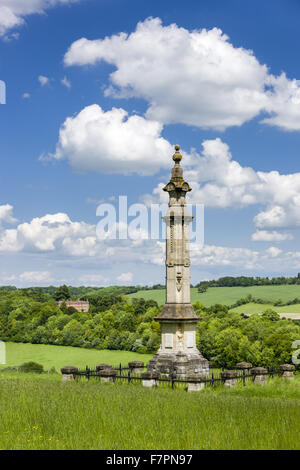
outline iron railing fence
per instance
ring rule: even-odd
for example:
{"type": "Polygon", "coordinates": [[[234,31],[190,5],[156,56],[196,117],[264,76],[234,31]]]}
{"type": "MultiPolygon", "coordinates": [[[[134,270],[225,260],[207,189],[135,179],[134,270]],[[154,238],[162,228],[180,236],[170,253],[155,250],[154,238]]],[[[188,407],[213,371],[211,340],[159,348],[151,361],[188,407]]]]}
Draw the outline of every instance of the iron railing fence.
{"type": "MultiPolygon", "coordinates": [[[[215,367],[211,367],[211,369],[215,369],[207,378],[199,380],[191,378],[186,379],[176,378],[174,373],[167,377],[160,376],[154,379],[158,385],[173,389],[178,388],[187,388],[188,384],[196,384],[203,383],[205,387],[210,387],[213,389],[224,384],[226,379],[221,377],[221,372],[227,370],[236,372],[236,382],[246,386],[246,384],[255,380],[255,375],[251,374],[249,370],[240,370],[235,368],[215,367]]],[[[141,369],[141,374],[132,374],[129,367],[124,367],[120,364],[119,368],[112,368],[118,373],[112,378],[118,382],[132,384],[141,384],[143,381],[148,379],[142,377],[141,375],[143,371],[147,370],[147,366],[141,369]]],[[[95,378],[100,381],[102,377],[97,369],[86,366],[86,369],[80,369],[74,373],[76,379],[85,378],[89,380],[91,378],[95,378]]],[[[276,369],[269,369],[265,375],[267,377],[274,378],[274,376],[280,375],[280,371],[276,369]]]]}

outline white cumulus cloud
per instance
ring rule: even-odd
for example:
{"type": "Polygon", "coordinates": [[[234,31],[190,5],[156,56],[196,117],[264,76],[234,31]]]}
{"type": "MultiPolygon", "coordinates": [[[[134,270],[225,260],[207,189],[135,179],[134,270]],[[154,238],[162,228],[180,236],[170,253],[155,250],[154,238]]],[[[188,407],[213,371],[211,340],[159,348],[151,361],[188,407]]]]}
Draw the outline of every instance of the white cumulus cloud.
{"type": "Polygon", "coordinates": [[[98,105],[94,104],[85,108],[79,113],[73,117],[68,117],[60,128],[59,137],[55,153],[49,156],[58,160],[67,159],[74,169],[80,171],[93,171],[103,173],[120,173],[129,174],[134,172],[144,175],[150,175],[162,168],[167,168],[170,164],[170,155],[174,152],[171,144],[161,136],[162,125],[155,121],[151,121],[136,115],[129,116],[127,112],[120,108],[114,108],[106,112],[98,105]]]}
{"type": "Polygon", "coordinates": [[[26,271],[19,275],[19,277],[20,281],[24,282],[35,283],[50,283],[54,281],[53,277],[49,271],[26,271]]]}
{"type": "MultiPolygon", "coordinates": [[[[78,241],[78,250],[81,250],[80,241],[81,237],[88,239],[92,234],[95,238],[95,231],[94,227],[83,222],[72,222],[66,214],[61,213],[55,214],[48,214],[42,217],[33,218],[30,222],[26,222],[18,225],[15,229],[8,229],[0,232],[0,252],[38,251],[44,252],[56,250],[64,241],[72,239],[78,241]]],[[[76,246],[73,246],[73,250],[76,250],[76,246]]]]}
{"type": "Polygon", "coordinates": [[[106,95],[128,98],[133,96],[145,99],[149,104],[146,117],[165,123],[182,123],[203,128],[225,129],[231,126],[239,126],[263,112],[268,115],[261,122],[292,130],[300,130],[300,113],[299,104],[300,88],[297,80],[289,80],[284,73],[277,77],[270,74],[266,65],[260,64],[252,51],[231,44],[228,37],[219,28],[196,30],[190,31],[175,24],[164,26],[159,18],[150,18],[138,24],[135,31],[130,34],[122,33],[101,39],[91,40],[82,38],[72,43],[65,55],[64,61],[66,66],[94,64],[104,61],[117,68],[110,76],[110,84],[105,91],[106,95]]]}
{"type": "Polygon", "coordinates": [[[61,81],[61,82],[66,88],[70,89],[71,87],[71,83],[69,79],[65,76],[61,81]]]}
{"type": "Polygon", "coordinates": [[[102,274],[98,274],[94,273],[96,274],[85,274],[81,276],[80,276],[79,280],[86,286],[103,286],[101,285],[106,284],[110,281],[109,280],[108,278],[101,275],[102,274]]]}
{"type": "Polygon", "coordinates": [[[133,273],[129,272],[124,272],[126,273],[123,273],[117,277],[117,279],[118,281],[127,283],[132,281],[133,277],[133,273]]]}
{"type": "Polygon", "coordinates": [[[41,75],[38,78],[38,80],[41,86],[43,87],[49,83],[50,79],[48,77],[41,75]]]}
{"type": "MultiPolygon", "coordinates": [[[[291,174],[281,174],[277,171],[264,172],[256,170],[250,167],[244,167],[233,159],[228,145],[219,138],[202,142],[202,153],[192,152],[187,166],[184,172],[184,177],[190,184],[193,190],[189,196],[189,202],[203,204],[207,207],[217,207],[221,208],[232,207],[245,207],[251,205],[265,206],[254,218],[254,223],[259,229],[272,228],[295,227],[300,226],[300,172],[291,174]]],[[[159,183],[151,195],[146,194],[141,199],[148,204],[152,202],[165,202],[166,195],[161,190],[163,183],[159,183]]]]}
{"type": "MultiPolygon", "coordinates": [[[[62,5],[66,5],[74,3],[81,1],[82,0],[0,0],[0,36],[6,37],[7,33],[9,33],[12,29],[20,26],[25,22],[24,18],[29,15],[34,14],[42,14],[48,9],[55,6],[62,5]]],[[[15,36],[13,33],[11,36],[15,36]]]]}
{"type": "MultiPolygon", "coordinates": [[[[152,121],[136,115],[129,116],[127,112],[121,108],[114,108],[106,112],[98,105],[94,104],[85,108],[75,116],[67,118],[60,129],[58,140],[54,154],[49,153],[47,158],[59,160],[67,159],[74,170],[78,171],[108,173],[152,175],[161,169],[170,168],[172,155],[174,150],[170,142],[162,137],[163,125],[156,121],[152,121]]],[[[253,220],[259,230],[274,228],[293,227],[300,226],[300,172],[289,174],[281,174],[277,171],[264,172],[243,166],[233,158],[228,145],[219,138],[203,141],[201,153],[193,149],[189,153],[182,150],[185,179],[190,183],[193,190],[189,197],[190,202],[203,204],[207,207],[245,207],[251,205],[260,205],[260,210],[253,220]]],[[[167,195],[161,190],[169,175],[165,175],[166,179],[158,184],[151,194],[142,195],[141,199],[147,206],[152,202],[167,202],[167,195]]]]}
{"type": "Polygon", "coordinates": [[[270,256],[274,258],[281,254],[282,252],[282,250],[276,247],[273,246],[269,247],[266,251],[266,253],[270,255],[270,256]]]}
{"type": "Polygon", "coordinates": [[[9,204],[3,204],[5,205],[0,205],[0,227],[1,225],[1,221],[3,221],[9,223],[14,223],[18,220],[17,219],[13,217],[13,206],[9,204]]]}
{"type": "MultiPolygon", "coordinates": [[[[0,230],[0,254],[8,256],[18,252],[18,260],[23,256],[27,267],[29,260],[34,261],[35,267],[29,268],[17,275],[10,273],[5,275],[0,273],[0,279],[11,281],[17,280],[24,284],[28,283],[32,284],[62,282],[64,281],[50,273],[55,265],[65,264],[70,266],[70,270],[83,269],[75,280],[85,284],[102,285],[110,281],[103,273],[113,265],[117,265],[119,274],[114,276],[121,283],[133,283],[133,273],[128,270],[130,263],[136,267],[144,265],[157,265],[163,269],[165,253],[165,243],[158,240],[139,240],[99,239],[96,235],[96,226],[82,222],[72,221],[67,214],[57,213],[35,218],[28,222],[20,224],[14,229],[0,230]],[[42,260],[42,265],[40,269],[36,269],[37,260],[42,260]],[[45,262],[47,267],[51,265],[51,271],[43,269],[45,262]],[[102,273],[94,272],[101,267],[102,273]],[[87,275],[86,270],[93,271],[87,275]]],[[[273,246],[263,250],[254,250],[247,248],[207,245],[202,246],[192,242],[191,247],[191,262],[195,269],[221,269],[230,273],[232,270],[262,272],[300,271],[300,252],[294,251],[285,251],[273,246]]]]}
{"type": "Polygon", "coordinates": [[[265,241],[270,242],[274,241],[275,242],[279,242],[287,240],[292,240],[293,238],[292,234],[286,233],[282,233],[275,231],[258,230],[254,233],[253,233],[251,237],[253,241],[265,241]]]}

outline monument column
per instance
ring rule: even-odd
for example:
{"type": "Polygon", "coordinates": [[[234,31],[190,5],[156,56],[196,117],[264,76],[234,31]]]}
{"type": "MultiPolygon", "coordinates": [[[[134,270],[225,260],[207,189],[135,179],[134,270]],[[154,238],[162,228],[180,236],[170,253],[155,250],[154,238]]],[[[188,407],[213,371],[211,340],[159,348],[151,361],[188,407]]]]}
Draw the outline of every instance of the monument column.
{"type": "Polygon", "coordinates": [[[167,226],[166,235],[166,302],[161,313],[156,319],[161,324],[161,346],[157,353],[149,363],[149,369],[167,375],[172,373],[179,377],[196,374],[208,374],[209,370],[208,361],[201,355],[196,346],[196,325],[199,320],[190,302],[190,272],[189,225],[193,218],[188,212],[186,205],[186,193],[192,190],[189,185],[183,178],[183,171],[180,165],[181,157],[179,146],[175,146],[175,152],[173,156],[174,164],[170,181],[162,190],[169,192],[169,205],[167,214],[163,219],[167,226]]]}

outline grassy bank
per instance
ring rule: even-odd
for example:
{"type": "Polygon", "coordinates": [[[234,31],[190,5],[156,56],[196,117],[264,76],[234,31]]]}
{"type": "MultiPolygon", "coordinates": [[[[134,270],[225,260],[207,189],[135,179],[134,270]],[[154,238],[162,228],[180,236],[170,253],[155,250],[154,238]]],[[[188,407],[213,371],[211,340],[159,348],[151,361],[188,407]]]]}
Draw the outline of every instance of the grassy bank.
{"type": "Polygon", "coordinates": [[[63,346],[44,345],[16,343],[10,342],[6,344],[6,366],[0,364],[0,371],[3,367],[19,365],[24,362],[33,361],[42,364],[45,370],[49,370],[53,367],[58,370],[65,365],[73,365],[77,367],[82,368],[87,365],[92,367],[100,363],[108,363],[114,366],[121,364],[126,366],[129,361],[138,360],[143,360],[146,364],[153,355],[141,354],[125,351],[100,350],[79,348],[63,346]]]}
{"type": "Polygon", "coordinates": [[[233,312],[248,314],[250,315],[254,313],[261,313],[267,309],[271,309],[276,312],[280,314],[281,317],[289,318],[294,319],[300,319],[300,304],[289,305],[285,306],[275,306],[272,304],[259,304],[250,302],[250,303],[242,305],[231,310],[233,312]]]}
{"type": "Polygon", "coordinates": [[[0,373],[0,449],[7,449],[165,449],[300,449],[299,429],[300,413],[300,382],[289,383],[276,381],[264,387],[256,386],[238,387],[231,390],[195,392],[191,393],[163,389],[149,390],[137,385],[103,384],[94,382],[64,383],[56,379],[28,376],[24,379],[22,375],[11,377],[4,373],[0,373]]]}
{"type": "MultiPolygon", "coordinates": [[[[197,301],[201,302],[205,306],[210,306],[215,304],[232,305],[238,300],[246,297],[250,294],[256,298],[260,298],[264,300],[270,301],[270,305],[263,305],[253,304],[257,308],[262,309],[270,308],[276,300],[280,299],[284,302],[291,300],[295,298],[300,298],[300,285],[280,285],[276,286],[263,286],[241,287],[214,287],[208,288],[206,292],[202,293],[198,293],[197,288],[191,288],[191,302],[194,303],[197,301]]],[[[130,298],[143,298],[147,300],[153,299],[159,303],[157,304],[164,304],[165,300],[165,289],[159,289],[157,290],[142,290],[127,296],[130,298]]],[[[283,310],[281,311],[300,313],[300,305],[292,306],[287,306],[287,310],[283,310]]],[[[282,309],[286,307],[278,307],[282,309]]],[[[277,311],[277,308],[273,308],[277,311]]]]}

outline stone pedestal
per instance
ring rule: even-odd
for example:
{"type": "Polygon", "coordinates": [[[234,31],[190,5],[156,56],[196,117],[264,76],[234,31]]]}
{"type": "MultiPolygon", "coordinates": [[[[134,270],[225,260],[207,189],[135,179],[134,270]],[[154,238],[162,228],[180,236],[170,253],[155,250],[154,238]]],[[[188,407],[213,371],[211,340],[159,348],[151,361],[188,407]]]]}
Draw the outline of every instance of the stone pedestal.
{"type": "Polygon", "coordinates": [[[155,356],[149,361],[148,370],[153,371],[168,376],[172,374],[177,378],[185,379],[188,376],[200,374],[208,376],[209,372],[209,363],[201,354],[196,346],[196,326],[199,319],[190,304],[185,305],[181,304],[175,306],[166,303],[161,314],[155,319],[161,323],[161,345],[155,356]]]}
{"type": "Polygon", "coordinates": [[[195,391],[200,391],[204,389],[205,387],[205,382],[204,382],[207,378],[207,376],[198,374],[191,377],[187,377],[187,380],[191,380],[191,382],[188,382],[188,392],[195,391]]]}
{"type": "Polygon", "coordinates": [[[99,370],[97,373],[100,377],[101,382],[115,382],[117,373],[117,371],[112,369],[105,369],[103,370],[99,370]]]}
{"type": "Polygon", "coordinates": [[[220,375],[222,380],[224,381],[224,386],[227,387],[231,388],[235,386],[236,386],[237,380],[237,373],[234,371],[222,371],[220,375]]]}
{"type": "Polygon", "coordinates": [[[253,377],[253,382],[256,384],[261,385],[265,385],[266,383],[266,377],[268,373],[267,369],[261,367],[257,367],[252,369],[251,370],[251,374],[253,377]]]}
{"type": "Polygon", "coordinates": [[[247,372],[251,370],[250,369],[254,366],[251,363],[247,362],[241,362],[236,364],[236,369],[247,372]]]}
{"type": "Polygon", "coordinates": [[[62,368],[61,367],[62,379],[63,382],[75,380],[76,376],[76,372],[78,372],[78,368],[74,366],[66,366],[62,368]]]}
{"type": "Polygon", "coordinates": [[[294,378],[294,376],[295,366],[291,364],[283,364],[279,366],[279,370],[281,374],[282,378],[289,380],[295,379],[294,378]]]}
{"type": "Polygon", "coordinates": [[[130,369],[130,374],[137,375],[141,374],[143,372],[144,366],[145,368],[144,362],[140,361],[132,361],[128,363],[129,371],[130,369]]]}
{"type": "Polygon", "coordinates": [[[112,366],[108,364],[104,363],[102,363],[97,365],[96,366],[96,371],[98,372],[104,370],[112,370],[112,366]]]}
{"type": "Polygon", "coordinates": [[[193,352],[180,351],[174,352],[167,352],[160,349],[155,356],[148,362],[148,371],[154,371],[160,374],[167,376],[174,374],[175,377],[184,379],[188,376],[200,374],[208,376],[209,372],[209,368],[208,361],[202,356],[198,350],[194,350],[193,352]]]}
{"type": "Polygon", "coordinates": [[[148,371],[141,374],[142,379],[142,385],[149,388],[156,387],[158,383],[157,378],[158,380],[158,375],[157,373],[148,371]]]}

